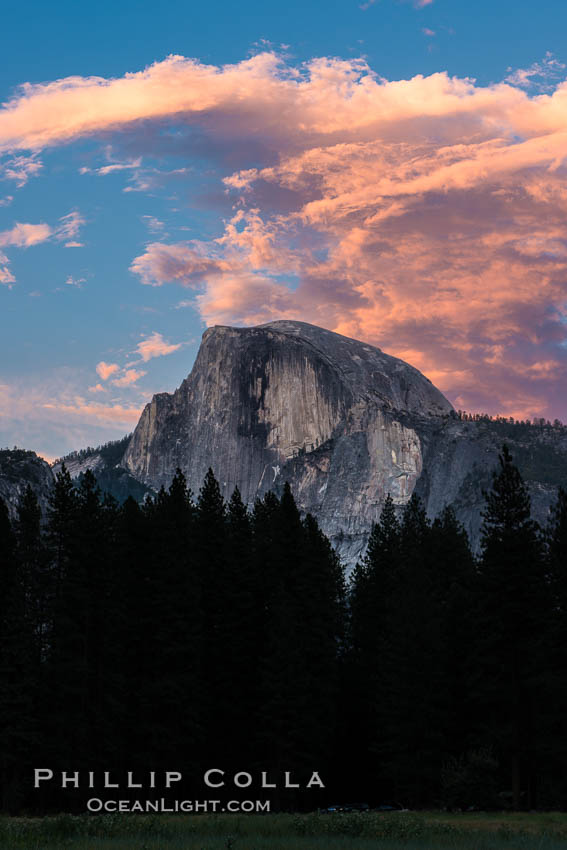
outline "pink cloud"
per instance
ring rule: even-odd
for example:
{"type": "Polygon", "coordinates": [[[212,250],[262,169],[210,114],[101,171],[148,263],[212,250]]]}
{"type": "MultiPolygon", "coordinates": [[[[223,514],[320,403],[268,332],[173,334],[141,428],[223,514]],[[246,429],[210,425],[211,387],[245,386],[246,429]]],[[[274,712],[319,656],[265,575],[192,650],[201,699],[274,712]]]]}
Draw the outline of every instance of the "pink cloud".
{"type": "Polygon", "coordinates": [[[38,244],[47,240],[51,237],[53,232],[51,227],[45,223],[37,224],[21,223],[17,222],[11,229],[0,232],[0,247],[28,247],[38,244]]]}
{"type": "Polygon", "coordinates": [[[65,247],[80,247],[81,243],[75,241],[75,237],[77,237],[81,227],[86,222],[81,214],[75,210],[64,216],[59,219],[60,223],[54,232],[56,240],[66,242],[65,247]]]}
{"type": "MultiPolygon", "coordinates": [[[[16,222],[12,228],[0,232],[0,248],[26,248],[43,243],[52,239],[59,241],[64,241],[77,235],[84,221],[80,213],[74,211],[60,218],[58,226],[54,228],[46,223],[35,224],[16,222]]],[[[4,264],[0,276],[0,283],[12,283],[16,280],[7,268],[8,258],[1,253],[0,262],[4,264]]],[[[66,247],[78,247],[81,243],[71,241],[66,243],[66,247]]]]}
{"type": "Polygon", "coordinates": [[[555,58],[552,53],[548,51],[540,62],[534,62],[529,68],[513,70],[509,67],[506,82],[522,87],[535,89],[543,91],[548,90],[552,90],[555,83],[565,77],[565,73],[566,65],[555,58]]]}
{"type": "Polygon", "coordinates": [[[166,341],[161,334],[157,332],[153,332],[150,336],[138,343],[135,350],[140,356],[143,362],[147,362],[153,358],[167,355],[181,348],[182,343],[175,344],[171,344],[166,341]]]}
{"type": "Polygon", "coordinates": [[[122,426],[130,428],[138,422],[142,410],[141,406],[128,406],[119,404],[109,405],[87,401],[79,397],[70,403],[59,402],[55,403],[45,403],[42,409],[61,415],[77,418],[84,422],[103,425],[122,426]]]}
{"type": "Polygon", "coordinates": [[[9,261],[7,256],[0,250],[0,284],[11,286],[15,281],[15,277],[11,272],[9,268],[9,261]]]}
{"type": "Polygon", "coordinates": [[[161,243],[152,243],[147,246],[144,254],[134,259],[130,267],[131,271],[140,276],[143,283],[147,285],[160,286],[167,282],[177,282],[185,286],[191,286],[199,283],[206,275],[224,270],[229,270],[230,266],[227,262],[205,256],[198,249],[198,243],[179,243],[172,245],[168,245],[161,243]]]}
{"type": "Polygon", "coordinates": [[[121,377],[112,380],[112,384],[119,387],[129,386],[135,383],[146,374],[147,371],[131,369],[126,369],[121,377]]]}
{"type": "MultiPolygon", "coordinates": [[[[559,64],[550,59],[499,84],[484,86],[440,73],[393,81],[381,80],[362,60],[317,59],[297,68],[268,51],[231,66],[217,67],[176,56],[118,79],[74,78],[24,87],[0,112],[0,150],[37,150],[88,135],[127,132],[132,151],[142,122],[160,127],[166,122],[198,128],[213,150],[231,150],[234,164],[227,169],[224,154],[217,155],[224,172],[224,188],[235,207],[221,234],[209,241],[151,242],[130,266],[146,285],[177,284],[196,291],[192,300],[206,322],[250,324],[277,317],[299,317],[372,342],[419,365],[459,405],[516,415],[521,411],[567,416],[564,388],[567,372],[567,243],[563,232],[566,213],[567,87],[559,64]],[[525,90],[540,71],[556,74],[548,92],[531,97],[525,90]],[[256,168],[250,169],[249,146],[254,145],[256,168]]],[[[155,332],[136,347],[143,361],[179,349],[155,332]]],[[[151,190],[151,171],[139,170],[130,189],[151,190]]]]}
{"type": "Polygon", "coordinates": [[[23,187],[31,177],[37,176],[42,169],[43,165],[36,155],[29,156],[22,155],[15,156],[0,164],[0,178],[15,181],[18,188],[23,187]]]}
{"type": "Polygon", "coordinates": [[[114,363],[107,363],[102,361],[97,364],[96,369],[97,373],[101,379],[105,381],[114,374],[120,370],[119,365],[114,363]]]}

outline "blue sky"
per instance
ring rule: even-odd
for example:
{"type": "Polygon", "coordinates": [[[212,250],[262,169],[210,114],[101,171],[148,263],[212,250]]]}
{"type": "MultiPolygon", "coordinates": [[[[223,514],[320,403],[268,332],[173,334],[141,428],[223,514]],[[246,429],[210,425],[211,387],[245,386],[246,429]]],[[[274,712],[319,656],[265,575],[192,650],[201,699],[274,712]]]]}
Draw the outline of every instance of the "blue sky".
{"type": "MultiPolygon", "coordinates": [[[[542,257],[554,257],[548,304],[538,304],[538,328],[517,317],[531,311],[529,297],[510,309],[515,331],[478,326],[490,311],[486,299],[475,327],[455,324],[450,335],[459,351],[479,350],[453,369],[449,338],[430,342],[436,317],[426,310],[397,348],[380,323],[380,297],[397,316],[388,285],[411,299],[411,285],[397,280],[383,248],[376,249],[382,260],[369,271],[358,255],[357,274],[329,264],[339,244],[345,258],[347,226],[302,220],[302,229],[290,226],[289,211],[297,201],[297,162],[278,182],[267,171],[243,199],[222,180],[247,169],[264,169],[323,148],[316,129],[299,144],[297,130],[285,137],[254,117],[254,103],[235,118],[237,107],[224,100],[213,121],[171,114],[156,121],[153,113],[122,125],[102,120],[92,129],[30,145],[28,137],[6,141],[0,163],[0,261],[6,259],[5,285],[0,286],[0,445],[21,445],[50,457],[120,436],[134,426],[138,409],[157,391],[174,389],[190,370],[203,328],[218,321],[246,324],[292,313],[365,338],[413,362],[441,386],[455,404],[517,415],[566,415],[560,401],[564,364],[557,330],[564,318],[558,228],[539,238],[538,259],[517,276],[541,287],[542,257]],[[261,221],[263,244],[278,245],[278,259],[241,259],[260,231],[251,209],[261,221]],[[148,253],[148,245],[181,246],[166,262],[185,263],[178,273],[148,253]],[[250,279],[255,287],[245,308],[232,297],[235,287],[246,288],[250,279]],[[335,302],[333,275],[337,274],[335,313],[322,312],[314,301],[335,302]],[[17,222],[50,229],[14,234],[17,222]],[[368,298],[369,280],[375,288],[371,308],[354,302],[368,298]],[[261,293],[262,310],[249,309],[254,292],[261,293]],[[204,271],[195,271],[195,252],[209,264],[204,271]],[[314,256],[328,263],[313,274],[314,256]],[[287,296],[297,290],[305,294],[294,303],[287,296]],[[130,269],[136,257],[144,258],[137,272],[130,269]],[[246,247],[239,240],[242,233],[251,233],[246,247]],[[242,217],[226,230],[240,208],[242,217]],[[106,375],[103,363],[117,367],[106,375]]],[[[175,54],[196,59],[204,66],[238,65],[256,54],[276,52],[288,73],[321,56],[353,64],[362,57],[378,80],[408,80],[442,71],[470,83],[475,95],[505,79],[524,98],[550,97],[565,77],[567,6],[560,2],[434,0],[423,4],[398,0],[268,3],[246,0],[236,3],[107,3],[7,4],[4,9],[0,88],[4,105],[16,98],[24,121],[27,102],[39,115],[36,86],[67,78],[121,79],[175,54]],[[518,68],[528,72],[524,78],[511,78],[518,68]]],[[[446,110],[425,122],[415,103],[406,128],[414,157],[426,147],[478,143],[498,145],[499,134],[510,144],[531,135],[510,120],[489,137],[465,127],[447,129],[446,110]]],[[[332,144],[366,145],[391,142],[380,129],[372,139],[365,130],[354,140],[347,127],[333,132],[332,144]]],[[[527,234],[509,210],[489,208],[515,232],[514,251],[527,234]]],[[[442,201],[445,228],[459,216],[466,199],[453,197],[450,208],[442,201]]],[[[484,193],[478,216],[458,225],[476,239],[488,195],[484,193]]],[[[365,258],[393,232],[365,235],[365,258]]],[[[396,90],[397,105],[421,96],[418,82],[411,90],[396,90]]],[[[433,195],[420,194],[420,215],[431,217],[433,195]]],[[[319,187],[311,199],[302,169],[301,205],[322,197],[319,187]]],[[[271,80],[273,71],[262,68],[255,77],[261,97],[263,73],[271,80]]],[[[409,234],[417,208],[403,210],[409,234]]],[[[397,128],[397,151],[406,131],[402,121],[397,128]]],[[[508,94],[493,94],[511,111],[508,94]]],[[[343,91],[328,74],[323,85],[343,91]]],[[[434,288],[431,267],[422,276],[434,288]]],[[[488,124],[481,102],[479,126],[488,124]]],[[[478,185],[465,190],[478,199],[478,185]]],[[[553,180],[564,179],[558,167],[553,180]]]]}

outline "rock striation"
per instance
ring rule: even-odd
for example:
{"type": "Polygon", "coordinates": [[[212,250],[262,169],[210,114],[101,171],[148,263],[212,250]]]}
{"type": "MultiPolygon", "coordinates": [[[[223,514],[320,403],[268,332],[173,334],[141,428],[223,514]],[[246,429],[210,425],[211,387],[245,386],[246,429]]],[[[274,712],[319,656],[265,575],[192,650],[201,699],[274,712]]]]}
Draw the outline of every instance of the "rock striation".
{"type": "MultiPolygon", "coordinates": [[[[302,510],[313,512],[347,563],[352,564],[363,552],[372,523],[377,519],[387,493],[402,507],[423,477],[425,457],[432,456],[431,444],[440,428],[449,422],[454,410],[449,402],[420,371],[375,347],[299,321],[277,321],[253,328],[213,327],[206,331],[191,374],[173,394],[158,393],[145,408],[121,462],[131,475],[151,488],[169,484],[177,466],[183,470],[192,489],[197,492],[208,468],[212,467],[227,498],[237,486],[248,505],[271,489],[278,491],[288,480],[302,510]]],[[[433,510],[444,501],[437,475],[422,488],[433,510]]]]}

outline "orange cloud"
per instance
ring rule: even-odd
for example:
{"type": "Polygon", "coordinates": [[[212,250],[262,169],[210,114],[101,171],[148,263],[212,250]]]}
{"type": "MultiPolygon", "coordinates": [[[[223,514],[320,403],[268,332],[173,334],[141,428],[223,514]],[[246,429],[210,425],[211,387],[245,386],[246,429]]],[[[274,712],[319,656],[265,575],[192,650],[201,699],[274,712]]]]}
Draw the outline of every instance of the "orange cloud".
{"type": "MultiPolygon", "coordinates": [[[[197,291],[192,300],[207,323],[252,323],[278,317],[299,317],[375,343],[392,353],[410,357],[460,406],[517,415],[518,411],[567,417],[564,388],[567,377],[567,238],[563,230],[567,208],[567,83],[556,76],[564,71],[552,57],[498,85],[482,86],[441,73],[394,81],[381,80],[362,60],[315,59],[297,69],[268,51],[236,64],[218,67],[177,56],[117,79],[73,78],[25,87],[0,111],[0,151],[33,151],[88,135],[128,130],[131,155],[140,122],[197,126],[224,168],[224,187],[235,207],[220,236],[209,241],[151,242],[130,266],[144,284],[159,286],[172,282],[197,291]],[[556,74],[552,88],[534,97],[524,90],[537,75],[556,74]],[[230,171],[218,149],[231,149],[230,171]],[[249,168],[251,144],[257,168],[249,168]]],[[[136,347],[143,362],[178,349],[155,332],[136,347]]]]}
{"type": "Polygon", "coordinates": [[[97,374],[105,381],[112,375],[120,370],[119,364],[109,364],[103,361],[102,361],[97,364],[96,369],[97,374]]]}

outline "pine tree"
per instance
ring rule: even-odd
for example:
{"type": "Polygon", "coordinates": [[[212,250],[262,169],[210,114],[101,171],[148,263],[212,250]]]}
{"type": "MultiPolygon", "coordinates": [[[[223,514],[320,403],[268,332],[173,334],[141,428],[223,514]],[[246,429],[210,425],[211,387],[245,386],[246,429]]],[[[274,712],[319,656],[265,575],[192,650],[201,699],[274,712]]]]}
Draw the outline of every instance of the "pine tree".
{"type": "Polygon", "coordinates": [[[541,722],[542,730],[547,733],[545,737],[545,752],[543,758],[549,766],[549,787],[546,796],[540,801],[545,805],[558,806],[567,791],[567,683],[565,677],[567,666],[567,492],[560,487],[556,502],[550,513],[546,537],[546,564],[551,586],[553,609],[550,619],[550,651],[547,659],[546,670],[549,682],[550,694],[548,705],[543,707],[543,714],[541,722]]]}
{"type": "Polygon", "coordinates": [[[8,565],[2,607],[0,613],[0,743],[2,771],[1,777],[3,808],[10,810],[20,805],[29,787],[30,764],[38,739],[37,727],[41,657],[40,620],[38,614],[39,574],[41,569],[40,510],[35,494],[28,485],[18,505],[15,542],[5,525],[6,515],[4,515],[4,533],[12,563],[8,565]]]}
{"type": "MultiPolygon", "coordinates": [[[[381,699],[383,666],[389,638],[387,625],[391,610],[392,598],[400,566],[401,550],[401,530],[392,496],[388,493],[378,521],[372,528],[366,553],[361,563],[357,565],[351,577],[349,600],[350,615],[349,648],[344,676],[343,692],[345,696],[343,707],[344,722],[351,730],[351,738],[347,746],[352,747],[360,754],[360,768],[356,771],[361,794],[371,784],[375,785],[379,768],[375,755],[371,754],[370,747],[376,736],[376,712],[381,699]]],[[[343,761],[348,757],[344,752],[343,761]]]]}
{"type": "Polygon", "coordinates": [[[259,696],[258,669],[263,637],[263,612],[260,605],[260,577],[257,572],[251,518],[236,487],[227,506],[227,553],[221,600],[222,611],[219,621],[219,639],[223,646],[223,657],[218,669],[218,686],[223,696],[220,708],[222,717],[219,730],[219,737],[224,739],[225,764],[238,769],[238,764],[251,765],[253,756],[251,744],[255,733],[255,714],[259,696]],[[234,728],[239,730],[239,735],[233,735],[234,728]]]}
{"type": "Polygon", "coordinates": [[[431,557],[431,527],[421,502],[414,493],[404,510],[400,534],[399,566],[393,581],[393,588],[385,624],[385,635],[379,681],[379,693],[375,708],[375,729],[373,747],[382,765],[383,775],[400,797],[413,805],[431,804],[440,776],[440,756],[444,747],[443,710],[443,694],[441,608],[431,557]]]}
{"type": "MultiPolygon", "coordinates": [[[[440,626],[440,644],[437,650],[442,673],[440,679],[440,722],[443,728],[443,750],[440,754],[440,761],[450,758],[467,758],[466,754],[475,749],[477,742],[475,738],[476,720],[475,712],[470,709],[469,691],[474,660],[473,648],[475,635],[475,627],[472,612],[474,598],[475,564],[466,532],[457,519],[453,507],[446,507],[432,525],[430,544],[431,552],[432,588],[439,606],[440,626]]],[[[480,801],[471,800],[468,805],[474,805],[480,801]]]]}
{"type": "Polygon", "coordinates": [[[142,603],[142,614],[153,631],[152,645],[147,647],[141,672],[142,727],[154,764],[167,768],[167,764],[183,762],[194,769],[199,759],[206,707],[203,703],[202,641],[205,629],[202,608],[203,588],[197,549],[196,510],[184,474],[178,469],[167,492],[163,487],[153,502],[148,502],[145,511],[151,523],[151,543],[144,565],[146,596],[142,603]]]}
{"type": "Polygon", "coordinates": [[[546,697],[543,677],[548,619],[551,612],[541,545],[536,524],[531,518],[529,492],[505,445],[499,458],[499,468],[494,476],[491,492],[487,493],[482,528],[482,557],[479,567],[477,623],[477,650],[482,679],[481,686],[488,734],[497,745],[501,756],[510,771],[513,804],[516,809],[523,803],[531,808],[535,803],[538,762],[538,715],[546,697]]]}
{"type": "MultiPolygon", "coordinates": [[[[328,765],[337,725],[336,705],[339,681],[339,658],[343,641],[344,580],[340,562],[313,518],[309,515],[302,521],[290,488],[286,483],[279,505],[275,497],[268,495],[255,510],[255,539],[268,568],[264,574],[265,602],[267,615],[263,657],[261,663],[261,695],[257,737],[258,752],[264,766],[280,772],[290,768],[305,776],[316,765],[328,765]]],[[[288,797],[288,806],[295,802],[288,797]]]]}

